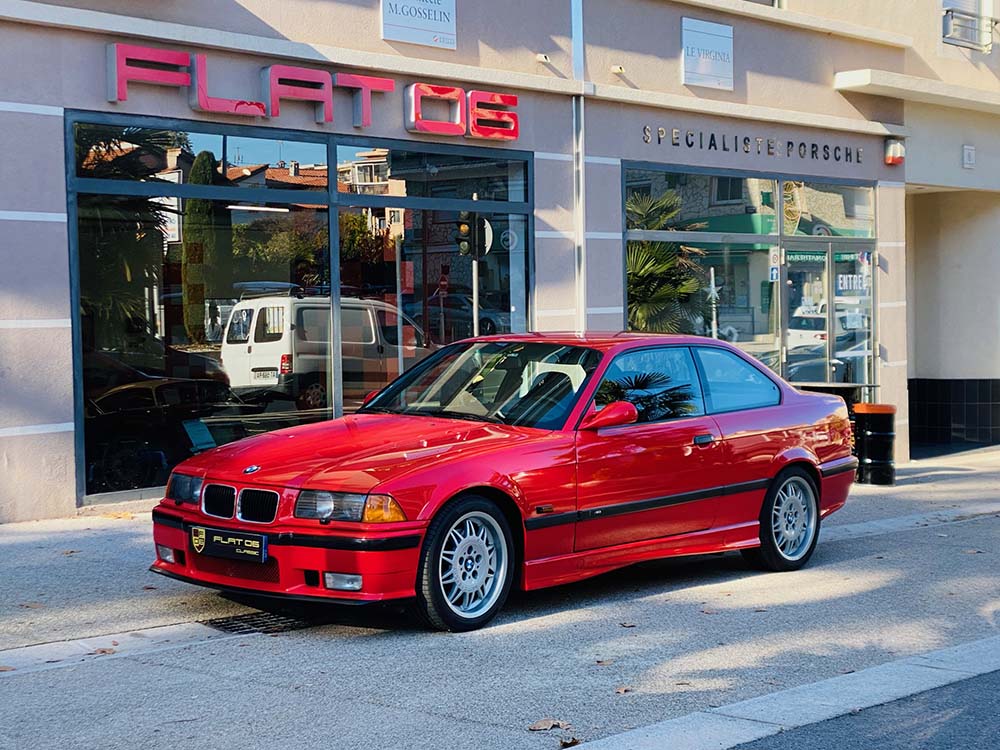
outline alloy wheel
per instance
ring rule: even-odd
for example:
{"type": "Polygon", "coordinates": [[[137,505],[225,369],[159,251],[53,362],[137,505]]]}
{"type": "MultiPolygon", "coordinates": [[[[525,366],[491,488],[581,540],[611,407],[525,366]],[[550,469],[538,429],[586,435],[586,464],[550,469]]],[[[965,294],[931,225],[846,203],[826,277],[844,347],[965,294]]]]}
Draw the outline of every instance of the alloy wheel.
{"type": "Polygon", "coordinates": [[[445,602],[451,611],[460,617],[469,619],[477,617],[491,608],[503,592],[508,563],[503,531],[492,515],[479,511],[472,511],[460,517],[447,531],[438,560],[438,579],[445,602]]]}
{"type": "Polygon", "coordinates": [[[788,561],[797,561],[806,555],[811,548],[817,529],[817,504],[813,488],[806,480],[798,476],[791,476],[779,488],[773,506],[771,521],[771,529],[775,545],[779,554],[788,561]]]}

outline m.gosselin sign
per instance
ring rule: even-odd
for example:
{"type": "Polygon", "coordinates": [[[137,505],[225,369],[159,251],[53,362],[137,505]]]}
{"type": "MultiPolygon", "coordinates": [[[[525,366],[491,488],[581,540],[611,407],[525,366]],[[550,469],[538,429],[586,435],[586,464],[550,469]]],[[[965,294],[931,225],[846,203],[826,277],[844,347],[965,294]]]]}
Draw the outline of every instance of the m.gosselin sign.
{"type": "Polygon", "coordinates": [[[641,129],[644,143],[670,146],[676,149],[730,152],[736,156],[743,155],[767,156],[776,158],[818,161],[831,161],[849,164],[863,164],[864,148],[848,144],[784,139],[734,133],[719,133],[708,131],[646,126],[641,129]]]}

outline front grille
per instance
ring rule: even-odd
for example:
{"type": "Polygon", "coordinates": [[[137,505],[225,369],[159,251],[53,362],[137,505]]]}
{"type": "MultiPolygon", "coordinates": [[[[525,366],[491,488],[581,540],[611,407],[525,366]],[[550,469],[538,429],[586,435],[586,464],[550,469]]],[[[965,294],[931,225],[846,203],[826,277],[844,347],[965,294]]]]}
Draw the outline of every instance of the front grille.
{"type": "Polygon", "coordinates": [[[227,486],[214,484],[208,484],[203,490],[203,509],[206,514],[222,518],[230,518],[234,516],[235,496],[235,488],[227,486]]]}
{"type": "Polygon", "coordinates": [[[279,496],[277,492],[257,489],[243,489],[240,494],[238,519],[260,523],[269,523],[273,521],[276,515],[279,496]]]}
{"type": "Polygon", "coordinates": [[[212,557],[203,555],[193,554],[189,557],[196,570],[213,575],[248,580],[271,583],[279,583],[279,569],[277,560],[273,558],[261,563],[212,557]]]}

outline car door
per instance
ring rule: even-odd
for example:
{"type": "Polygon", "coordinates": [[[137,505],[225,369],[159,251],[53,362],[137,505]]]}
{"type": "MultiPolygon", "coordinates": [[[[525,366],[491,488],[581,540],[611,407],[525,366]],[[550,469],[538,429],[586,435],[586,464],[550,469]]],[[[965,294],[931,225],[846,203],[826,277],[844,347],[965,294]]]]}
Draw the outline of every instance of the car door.
{"type": "Polygon", "coordinates": [[[689,347],[676,346],[635,349],[618,355],[603,376],[591,408],[595,410],[615,401],[628,401],[636,405],[640,420],[634,424],[577,433],[578,497],[577,550],[594,549],[703,530],[713,526],[715,501],[712,489],[721,460],[720,431],[713,417],[706,415],[701,387],[689,347]]]}
{"type": "Polygon", "coordinates": [[[252,304],[240,303],[233,308],[227,324],[221,349],[221,361],[232,387],[242,389],[252,385],[252,379],[250,369],[251,336],[255,309],[252,304]]]}
{"type": "Polygon", "coordinates": [[[717,526],[731,526],[757,521],[764,495],[773,476],[775,461],[779,453],[795,442],[796,426],[788,421],[788,410],[781,406],[782,397],[780,388],[766,369],[723,347],[704,346],[694,348],[708,411],[714,418],[721,429],[727,465],[720,476],[728,486],[726,497],[718,505],[717,526]]]}

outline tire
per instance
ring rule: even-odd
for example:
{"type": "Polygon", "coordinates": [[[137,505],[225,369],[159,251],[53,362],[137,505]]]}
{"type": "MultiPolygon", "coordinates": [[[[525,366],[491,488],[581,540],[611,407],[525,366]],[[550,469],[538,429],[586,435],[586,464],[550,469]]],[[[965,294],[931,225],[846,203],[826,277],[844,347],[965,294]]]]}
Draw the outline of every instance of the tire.
{"type": "Polygon", "coordinates": [[[514,578],[516,561],[509,523],[496,504],[480,496],[466,495],[446,506],[430,524],[420,556],[416,586],[418,615],[430,626],[439,630],[462,632],[480,628],[494,618],[507,600],[514,578]],[[490,579],[490,559],[492,554],[492,574],[490,579]]]}
{"type": "Polygon", "coordinates": [[[491,318],[482,318],[480,321],[479,331],[480,335],[485,336],[494,335],[496,332],[496,324],[491,318]]]}
{"type": "Polygon", "coordinates": [[[302,387],[296,400],[296,405],[299,410],[309,410],[326,408],[328,403],[326,386],[322,381],[315,380],[308,383],[302,387]]]}
{"type": "Polygon", "coordinates": [[[814,480],[805,469],[791,467],[779,473],[770,487],[763,503],[760,515],[759,547],[742,550],[743,558],[755,568],[780,572],[796,570],[804,566],[812,556],[818,540],[820,528],[819,507],[819,493],[814,480]]]}

